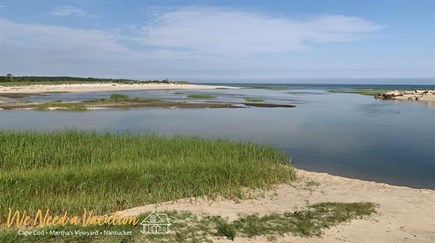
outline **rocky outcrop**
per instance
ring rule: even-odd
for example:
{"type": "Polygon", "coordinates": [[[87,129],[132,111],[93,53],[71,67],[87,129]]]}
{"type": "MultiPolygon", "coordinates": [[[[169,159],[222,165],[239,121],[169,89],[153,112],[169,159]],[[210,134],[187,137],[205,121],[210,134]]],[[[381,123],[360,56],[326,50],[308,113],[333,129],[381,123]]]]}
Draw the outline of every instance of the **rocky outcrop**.
{"type": "Polygon", "coordinates": [[[431,102],[435,103],[435,90],[425,90],[405,91],[401,91],[396,90],[392,91],[389,91],[382,93],[375,98],[381,99],[402,100],[410,100],[426,102],[431,102]]]}

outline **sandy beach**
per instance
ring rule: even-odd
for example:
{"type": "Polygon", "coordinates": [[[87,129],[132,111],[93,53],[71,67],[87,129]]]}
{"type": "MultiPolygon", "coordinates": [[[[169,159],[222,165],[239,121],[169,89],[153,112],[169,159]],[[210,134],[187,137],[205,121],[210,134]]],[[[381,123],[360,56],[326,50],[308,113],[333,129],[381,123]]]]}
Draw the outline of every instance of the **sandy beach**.
{"type": "MultiPolygon", "coordinates": [[[[273,190],[258,194],[254,199],[249,199],[238,202],[223,200],[208,201],[203,199],[186,199],[158,204],[144,206],[122,211],[122,215],[134,215],[155,210],[174,210],[189,211],[199,214],[220,215],[231,220],[237,219],[238,215],[257,213],[261,215],[276,212],[292,211],[305,208],[307,204],[312,204],[320,202],[373,202],[378,204],[377,213],[369,218],[356,220],[325,230],[321,237],[307,238],[288,235],[278,238],[276,242],[435,242],[435,190],[415,189],[340,177],[326,174],[298,170],[298,180],[289,185],[287,184],[277,185],[273,190]]],[[[237,237],[236,242],[268,242],[266,238],[259,237],[251,239],[237,237]]],[[[230,240],[218,239],[214,242],[231,242],[230,240]]]]}
{"type": "Polygon", "coordinates": [[[200,90],[223,89],[230,89],[235,87],[224,86],[206,85],[184,84],[138,84],[104,83],[93,83],[91,84],[85,83],[83,84],[71,84],[49,85],[39,85],[17,86],[0,86],[0,93],[8,94],[21,93],[38,93],[61,92],[86,92],[109,91],[136,90],[200,90]]]}

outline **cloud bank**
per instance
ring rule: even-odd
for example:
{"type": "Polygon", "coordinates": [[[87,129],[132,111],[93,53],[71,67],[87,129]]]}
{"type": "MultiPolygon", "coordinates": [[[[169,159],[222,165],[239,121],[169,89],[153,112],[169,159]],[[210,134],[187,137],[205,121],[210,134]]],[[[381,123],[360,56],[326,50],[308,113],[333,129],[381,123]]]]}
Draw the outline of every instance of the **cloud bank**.
{"type": "MultiPolygon", "coordinates": [[[[288,69],[289,62],[284,65],[282,60],[290,60],[293,52],[314,50],[319,43],[357,41],[372,33],[380,30],[383,26],[358,17],[338,15],[325,15],[302,19],[296,19],[285,17],[268,16],[257,13],[215,8],[182,8],[162,11],[156,14],[154,19],[147,23],[134,23],[135,28],[107,30],[70,28],[52,25],[19,23],[0,18],[0,30],[2,34],[0,41],[0,73],[17,73],[21,75],[59,75],[136,77],[147,78],[200,78],[212,75],[217,78],[240,77],[247,77],[260,67],[265,76],[273,77],[273,73],[281,77],[288,77],[293,71],[288,69]],[[259,58],[258,55],[272,55],[277,55],[277,58],[259,58]]],[[[89,15],[84,11],[70,6],[57,6],[51,14],[58,16],[73,16],[84,17],[89,15]]],[[[293,69],[298,68],[297,63],[291,64],[293,69]]]]}
{"type": "Polygon", "coordinates": [[[53,11],[50,12],[51,15],[56,16],[67,16],[86,17],[96,17],[96,15],[92,14],[90,14],[79,8],[70,5],[66,5],[64,6],[58,6],[54,7],[53,11]]]}
{"type": "Polygon", "coordinates": [[[369,33],[379,30],[382,26],[366,20],[356,17],[337,15],[325,15],[303,20],[265,16],[259,14],[212,8],[201,9],[194,8],[190,9],[180,9],[172,12],[160,13],[151,26],[144,26],[141,31],[143,44],[161,47],[180,48],[185,48],[196,51],[221,54],[231,54],[235,52],[249,53],[266,52],[282,52],[305,49],[311,47],[314,42],[341,42],[354,41],[362,38],[369,33]]]}

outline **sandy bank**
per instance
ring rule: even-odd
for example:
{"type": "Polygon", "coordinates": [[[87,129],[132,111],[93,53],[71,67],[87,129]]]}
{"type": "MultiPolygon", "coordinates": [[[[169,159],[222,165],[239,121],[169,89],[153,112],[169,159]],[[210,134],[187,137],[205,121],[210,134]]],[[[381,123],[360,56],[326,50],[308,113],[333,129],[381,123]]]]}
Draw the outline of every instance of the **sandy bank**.
{"type": "Polygon", "coordinates": [[[91,84],[71,84],[49,85],[40,85],[18,86],[0,86],[0,94],[27,93],[36,93],[59,92],[85,92],[108,91],[136,90],[199,90],[210,89],[234,89],[235,87],[209,85],[181,84],[132,84],[110,83],[93,83],[91,84]]]}
{"type": "MultiPolygon", "coordinates": [[[[200,214],[203,213],[227,217],[231,220],[236,219],[239,214],[250,214],[254,213],[265,214],[276,212],[292,211],[305,208],[307,204],[330,201],[339,202],[358,202],[365,201],[379,204],[378,213],[369,219],[355,220],[324,231],[323,237],[307,238],[297,237],[290,234],[277,239],[277,242],[435,242],[435,190],[414,189],[334,176],[322,173],[309,172],[298,170],[299,179],[290,185],[277,185],[275,189],[264,193],[264,197],[260,196],[253,199],[249,199],[238,202],[228,200],[206,201],[201,199],[195,200],[185,199],[177,201],[135,208],[123,211],[124,215],[135,215],[154,210],[185,210],[200,214]]],[[[267,242],[267,238],[257,238],[253,239],[243,238],[237,238],[237,242],[267,242]]],[[[215,242],[232,242],[228,240],[218,240],[215,242]]]]}
{"type": "Polygon", "coordinates": [[[435,90],[425,90],[405,91],[400,91],[397,90],[393,91],[389,91],[382,93],[376,97],[380,99],[403,100],[407,100],[424,102],[429,103],[435,103],[435,90]]]}

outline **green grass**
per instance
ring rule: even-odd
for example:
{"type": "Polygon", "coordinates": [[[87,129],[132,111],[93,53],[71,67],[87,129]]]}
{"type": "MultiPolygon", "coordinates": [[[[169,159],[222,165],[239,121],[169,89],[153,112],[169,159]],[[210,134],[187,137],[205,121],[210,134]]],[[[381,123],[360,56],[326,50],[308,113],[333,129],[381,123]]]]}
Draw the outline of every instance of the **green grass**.
{"type": "Polygon", "coordinates": [[[283,86],[253,86],[248,88],[258,89],[271,90],[276,90],[278,91],[283,90],[287,90],[290,88],[283,86]]]}
{"type": "Polygon", "coordinates": [[[188,98],[195,99],[209,99],[216,98],[216,96],[215,95],[207,94],[190,94],[186,97],[188,98]]]}
{"type": "MultiPolygon", "coordinates": [[[[161,235],[144,235],[139,232],[141,228],[141,225],[134,226],[130,225],[122,226],[91,226],[84,229],[87,230],[123,230],[132,231],[132,236],[94,236],[90,237],[70,236],[63,237],[43,236],[37,236],[23,237],[17,236],[17,230],[8,230],[0,231],[0,242],[57,242],[67,240],[70,242],[211,242],[215,239],[220,238],[226,238],[232,240],[236,240],[240,237],[247,238],[254,238],[258,236],[264,236],[271,240],[275,240],[279,237],[289,233],[297,236],[306,237],[321,236],[323,230],[354,219],[367,217],[376,212],[376,204],[363,202],[353,203],[324,202],[311,205],[306,209],[293,212],[287,212],[280,214],[275,213],[262,216],[255,214],[244,215],[232,222],[220,216],[210,215],[195,215],[188,211],[173,211],[157,212],[167,214],[171,224],[170,229],[172,233],[161,235]]],[[[71,226],[53,228],[59,230],[75,229],[71,226]]],[[[150,212],[140,215],[140,220],[146,217],[150,212]]]]}
{"type": "Polygon", "coordinates": [[[81,104],[77,103],[66,103],[55,101],[53,102],[48,102],[36,105],[34,108],[35,110],[44,111],[48,110],[51,108],[55,108],[56,110],[75,111],[87,111],[88,109],[87,107],[81,104]]]}
{"type": "Polygon", "coordinates": [[[238,232],[248,237],[252,237],[264,235],[267,236],[278,236],[290,233],[301,236],[320,236],[322,232],[322,229],[328,228],[353,219],[368,216],[375,212],[375,204],[366,202],[360,203],[349,203],[327,202],[325,203],[320,203],[308,206],[308,209],[294,212],[287,212],[283,214],[271,214],[263,216],[253,215],[248,215],[237,220],[233,223],[238,232]]]}
{"type": "Polygon", "coordinates": [[[112,94],[110,97],[111,100],[125,100],[129,98],[128,95],[122,94],[112,94]]]}
{"type": "Polygon", "coordinates": [[[178,91],[173,93],[179,95],[185,94],[183,93],[185,92],[178,91]]]}
{"type": "Polygon", "coordinates": [[[371,96],[377,96],[381,94],[382,93],[380,90],[374,89],[353,89],[349,90],[343,89],[340,89],[336,90],[329,90],[330,93],[342,93],[357,94],[371,96]]]}
{"type": "Polygon", "coordinates": [[[270,188],[272,184],[288,182],[294,178],[294,173],[286,156],[272,147],[247,143],[234,142],[223,140],[208,140],[192,137],[163,137],[148,135],[114,134],[69,130],[57,132],[0,131],[0,209],[10,208],[34,212],[38,209],[50,208],[55,212],[61,213],[66,209],[72,213],[80,213],[85,208],[90,208],[99,213],[109,213],[121,208],[118,202],[122,201],[122,208],[126,208],[177,199],[202,196],[215,197],[219,195],[234,199],[243,197],[242,188],[270,188]]]}
{"type": "Polygon", "coordinates": [[[115,83],[130,84],[176,84],[183,85],[190,83],[187,81],[181,81],[159,80],[142,80],[122,79],[100,78],[95,78],[89,77],[85,78],[81,77],[57,76],[14,76],[12,83],[9,77],[4,76],[0,76],[0,86],[17,86],[40,85],[48,85],[71,84],[81,84],[104,83],[110,83],[117,84],[115,83]]]}
{"type": "Polygon", "coordinates": [[[235,226],[224,221],[222,222],[218,222],[216,232],[217,230],[216,235],[219,236],[223,236],[233,241],[236,235],[236,231],[235,226]]]}
{"type": "Polygon", "coordinates": [[[100,104],[107,103],[128,103],[126,102],[135,103],[145,103],[152,102],[161,101],[160,99],[150,98],[139,97],[131,98],[127,95],[123,94],[113,94],[108,98],[96,99],[86,100],[82,102],[85,103],[96,103],[100,104]]]}
{"type": "Polygon", "coordinates": [[[85,111],[89,110],[88,106],[91,105],[119,103],[125,104],[125,107],[129,107],[130,104],[135,103],[144,103],[157,102],[162,100],[151,98],[146,98],[140,97],[130,98],[126,95],[118,94],[113,94],[110,98],[100,99],[95,99],[87,100],[80,102],[75,102],[71,103],[63,102],[60,100],[43,103],[37,104],[31,104],[27,106],[34,109],[34,110],[45,111],[53,109],[55,110],[68,111],[85,111]]]}
{"type": "Polygon", "coordinates": [[[14,82],[16,81],[12,82],[0,82],[0,86],[8,87],[11,86],[21,86],[40,85],[53,85],[72,84],[84,84],[103,83],[99,81],[98,82],[92,81],[20,81],[14,82]]]}
{"type": "Polygon", "coordinates": [[[245,99],[245,101],[250,102],[264,102],[264,99],[260,98],[251,97],[247,97],[243,99],[245,99]]]}

